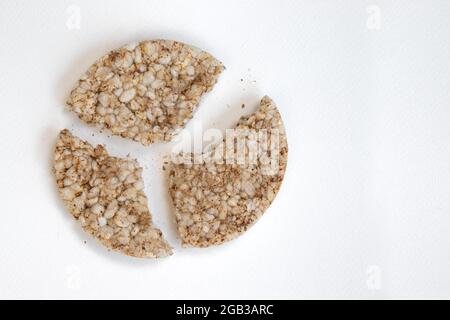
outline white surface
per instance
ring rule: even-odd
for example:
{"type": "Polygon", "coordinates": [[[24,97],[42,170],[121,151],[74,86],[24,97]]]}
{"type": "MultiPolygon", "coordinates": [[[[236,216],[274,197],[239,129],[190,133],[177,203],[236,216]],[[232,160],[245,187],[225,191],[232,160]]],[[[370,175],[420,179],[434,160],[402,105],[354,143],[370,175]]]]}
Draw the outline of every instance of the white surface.
{"type": "Polygon", "coordinates": [[[0,230],[0,298],[401,298],[450,298],[450,5],[448,1],[300,1],[213,1],[158,1],[5,1],[0,2],[0,141],[1,151],[0,192],[2,204],[0,230]],[[162,170],[162,156],[170,151],[171,145],[157,145],[147,148],[106,135],[83,125],[64,109],[64,101],[74,83],[94,60],[111,49],[132,41],[152,38],[166,38],[180,40],[207,50],[223,61],[227,68],[215,89],[203,99],[195,119],[206,127],[230,127],[241,114],[251,112],[262,95],[267,94],[276,101],[284,117],[290,146],[288,168],[284,184],[274,203],[259,222],[241,238],[217,248],[184,250],[179,247],[162,170]],[[146,188],[154,218],[175,248],[175,254],[167,260],[153,261],[137,260],[106,251],[84,233],[61,205],[50,169],[50,159],[56,135],[64,126],[93,143],[104,143],[113,155],[137,157],[145,168],[146,188]],[[76,29],[76,15],[80,8],[80,28],[76,29]]]}

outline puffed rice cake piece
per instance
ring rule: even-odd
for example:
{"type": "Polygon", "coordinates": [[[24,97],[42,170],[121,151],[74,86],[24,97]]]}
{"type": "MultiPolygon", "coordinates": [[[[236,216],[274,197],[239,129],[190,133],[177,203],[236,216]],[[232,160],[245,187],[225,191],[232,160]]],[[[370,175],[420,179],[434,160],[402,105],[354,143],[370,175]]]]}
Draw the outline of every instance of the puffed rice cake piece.
{"type": "Polygon", "coordinates": [[[284,127],[281,116],[274,103],[269,97],[265,96],[261,100],[259,109],[254,113],[241,118],[235,128],[255,133],[256,140],[245,140],[245,156],[249,155],[251,141],[256,141],[264,147],[263,138],[258,137],[258,133],[267,132],[268,146],[274,146],[273,150],[278,150],[273,162],[268,161],[268,157],[272,156],[270,148],[259,150],[256,163],[247,161],[243,164],[236,163],[232,164],[225,162],[219,163],[215,160],[208,162],[215,150],[222,148],[225,159],[230,152],[224,141],[213,148],[212,153],[205,153],[205,162],[199,163],[183,163],[183,160],[192,159],[197,155],[191,153],[175,155],[172,159],[169,175],[169,192],[174,204],[179,234],[184,247],[206,247],[219,244],[233,239],[245,232],[259,219],[268,208],[274,199],[281,185],[287,165],[288,146],[284,127]],[[277,138],[272,140],[272,135],[277,138]]]}
{"type": "Polygon", "coordinates": [[[154,226],[147,204],[147,198],[143,191],[144,185],[141,175],[142,169],[136,160],[132,160],[109,156],[106,150],[102,145],[98,145],[94,148],[91,144],[72,135],[70,131],[66,129],[60,132],[56,144],[53,169],[61,197],[72,216],[79,221],[85,231],[90,234],[108,248],[122,253],[126,255],[142,258],[156,258],[163,257],[173,254],[170,246],[163,238],[161,231],[154,226]]]}
{"type": "Polygon", "coordinates": [[[89,124],[93,124],[102,129],[106,129],[115,135],[137,141],[144,145],[148,145],[155,142],[170,141],[176,133],[182,129],[195,112],[202,96],[213,88],[219,75],[224,69],[222,63],[206,52],[183,43],[169,40],[150,40],[128,45],[108,53],[93,64],[78,82],[67,101],[68,108],[77,114],[79,118],[89,124]]]}

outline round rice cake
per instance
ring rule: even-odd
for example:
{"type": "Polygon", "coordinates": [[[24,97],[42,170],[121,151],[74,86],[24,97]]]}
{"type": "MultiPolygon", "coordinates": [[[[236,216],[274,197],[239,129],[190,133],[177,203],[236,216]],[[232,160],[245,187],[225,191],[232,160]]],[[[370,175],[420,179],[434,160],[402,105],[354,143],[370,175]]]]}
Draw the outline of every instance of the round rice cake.
{"type": "Polygon", "coordinates": [[[211,90],[217,80],[218,76],[224,69],[222,63],[206,52],[180,42],[165,40],[150,40],[128,45],[108,53],[93,64],[79,81],[71,93],[67,102],[69,109],[77,114],[79,118],[89,124],[94,124],[100,128],[109,130],[112,134],[137,141],[144,145],[162,141],[170,141],[175,134],[184,127],[188,120],[192,118],[202,95],[211,90]]]}
{"type": "Polygon", "coordinates": [[[154,226],[147,204],[147,198],[143,191],[144,185],[141,175],[142,169],[136,160],[123,159],[109,156],[105,148],[101,144],[94,147],[87,142],[75,137],[67,129],[61,131],[58,137],[55,150],[53,170],[55,174],[59,192],[67,208],[74,218],[79,221],[84,230],[93,236],[108,248],[115,250],[130,256],[145,258],[158,258],[173,254],[170,246],[163,238],[161,231],[154,226]]]}
{"type": "Polygon", "coordinates": [[[248,137],[244,140],[243,149],[245,162],[239,162],[237,153],[234,162],[227,160],[236,153],[232,149],[237,146],[237,140],[229,140],[233,142],[229,144],[224,141],[213,148],[211,152],[204,154],[201,161],[195,161],[197,155],[191,154],[180,154],[173,157],[169,174],[169,191],[175,207],[178,230],[183,246],[206,247],[213,245],[217,245],[235,238],[244,232],[258,220],[271,204],[280,188],[286,168],[288,151],[287,141],[284,127],[281,116],[272,100],[266,96],[260,101],[260,106],[255,113],[241,118],[235,128],[236,136],[248,137]],[[250,154],[253,158],[250,162],[250,154]]]}

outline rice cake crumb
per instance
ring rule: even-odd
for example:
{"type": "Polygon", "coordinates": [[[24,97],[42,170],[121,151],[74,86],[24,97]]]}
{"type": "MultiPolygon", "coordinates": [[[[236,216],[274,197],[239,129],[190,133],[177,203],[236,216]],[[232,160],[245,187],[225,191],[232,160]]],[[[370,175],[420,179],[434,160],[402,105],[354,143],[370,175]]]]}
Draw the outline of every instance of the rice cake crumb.
{"type": "Polygon", "coordinates": [[[66,129],[61,131],[58,137],[55,150],[53,170],[55,174],[60,194],[66,206],[73,217],[80,222],[83,229],[107,247],[130,256],[145,258],[155,258],[164,257],[172,254],[172,250],[169,244],[163,239],[161,231],[154,226],[147,204],[147,198],[143,191],[144,185],[141,175],[142,169],[136,160],[125,159],[109,156],[105,148],[101,144],[95,147],[73,135],[66,129]]]}
{"type": "MultiPolygon", "coordinates": [[[[192,153],[176,155],[172,161],[169,176],[169,191],[176,210],[176,220],[183,247],[207,247],[213,245],[217,245],[235,238],[243,233],[259,219],[271,204],[280,188],[286,168],[288,149],[285,131],[281,116],[272,100],[266,96],[261,100],[259,109],[255,113],[241,118],[235,129],[247,129],[259,132],[265,130],[270,134],[278,133],[278,163],[277,170],[273,172],[267,163],[261,160],[266,156],[270,155],[270,151],[264,150],[258,153],[258,159],[257,163],[231,164],[214,162],[196,163],[183,163],[183,159],[196,157],[192,153]]],[[[216,146],[212,152],[219,148],[224,148],[225,141],[216,146]]],[[[250,147],[246,139],[246,151],[250,147]]],[[[228,154],[225,149],[224,155],[228,154]]]]}
{"type": "Polygon", "coordinates": [[[162,141],[170,141],[174,135],[184,127],[188,120],[192,118],[202,95],[211,90],[217,80],[218,76],[224,69],[222,63],[206,52],[180,42],[168,40],[151,40],[128,45],[112,51],[101,58],[91,66],[72,91],[67,102],[69,110],[75,112],[81,120],[109,130],[112,134],[137,141],[144,145],[162,141]]]}

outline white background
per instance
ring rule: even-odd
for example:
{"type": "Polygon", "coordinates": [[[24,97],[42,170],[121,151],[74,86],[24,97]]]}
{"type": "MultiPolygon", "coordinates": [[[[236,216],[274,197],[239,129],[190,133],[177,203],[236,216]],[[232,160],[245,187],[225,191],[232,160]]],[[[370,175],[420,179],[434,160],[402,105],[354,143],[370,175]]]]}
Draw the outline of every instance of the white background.
{"type": "Polygon", "coordinates": [[[0,2],[0,200],[0,298],[384,298],[450,298],[450,1],[389,1],[241,1],[4,1],[0,2]],[[75,82],[96,59],[110,50],[132,41],[155,38],[175,39],[200,47],[218,57],[227,67],[214,90],[203,99],[194,119],[204,127],[231,127],[241,114],[252,112],[263,94],[268,94],[278,105],[286,125],[290,150],[286,179],[274,203],[258,223],[243,236],[230,243],[212,249],[180,249],[162,167],[163,156],[170,153],[171,144],[147,147],[108,136],[84,125],[64,109],[64,101],[75,82]],[[50,169],[52,151],[58,131],[66,127],[93,143],[105,143],[111,155],[136,157],[143,166],[149,205],[155,220],[175,249],[175,254],[168,259],[156,261],[134,259],[107,251],[84,233],[63,207],[50,169]]]}

